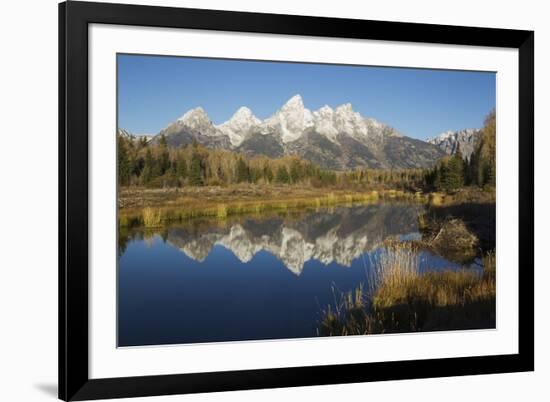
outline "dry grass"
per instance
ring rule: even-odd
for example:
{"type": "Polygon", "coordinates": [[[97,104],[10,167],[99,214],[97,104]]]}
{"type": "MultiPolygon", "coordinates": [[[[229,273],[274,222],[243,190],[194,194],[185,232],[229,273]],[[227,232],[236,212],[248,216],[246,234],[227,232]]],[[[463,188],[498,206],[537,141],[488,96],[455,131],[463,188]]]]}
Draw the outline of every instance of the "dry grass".
{"type": "Polygon", "coordinates": [[[412,247],[405,244],[400,247],[394,246],[385,250],[375,262],[367,298],[361,288],[361,298],[340,300],[338,307],[324,310],[319,332],[324,335],[340,335],[442,330],[484,328],[493,328],[495,324],[495,266],[494,253],[484,257],[485,268],[482,275],[470,270],[430,272],[420,273],[418,256],[412,247]]]}
{"type": "Polygon", "coordinates": [[[199,217],[211,217],[224,219],[231,215],[246,214],[258,214],[268,211],[281,211],[301,209],[316,209],[338,205],[368,204],[384,199],[409,200],[416,201],[414,194],[394,191],[381,192],[377,191],[357,192],[334,191],[327,194],[316,189],[299,190],[294,188],[290,191],[286,189],[280,192],[274,191],[274,187],[266,188],[266,192],[258,194],[256,186],[230,188],[211,188],[205,187],[198,191],[196,187],[185,192],[157,189],[139,191],[135,189],[125,191],[120,195],[119,204],[119,225],[123,226],[132,227],[143,225],[148,226],[156,226],[162,223],[177,222],[199,217]]]}
{"type": "Polygon", "coordinates": [[[451,194],[447,194],[445,198],[445,204],[449,205],[450,204],[475,203],[496,203],[496,189],[493,187],[488,187],[484,189],[480,189],[477,187],[465,187],[455,191],[451,194]]]}
{"type": "Polygon", "coordinates": [[[328,305],[326,309],[322,313],[322,318],[319,329],[319,333],[326,336],[343,335],[355,335],[365,333],[365,327],[369,325],[369,321],[370,317],[365,313],[368,306],[368,295],[366,294],[362,285],[361,285],[354,290],[343,294],[337,294],[334,288],[332,289],[335,300],[334,305],[328,305]]]}
{"type": "Polygon", "coordinates": [[[437,206],[439,206],[443,204],[444,200],[444,195],[440,193],[430,193],[429,196],[429,201],[430,205],[437,206]]]}
{"type": "Polygon", "coordinates": [[[227,217],[228,213],[228,209],[226,205],[224,204],[219,204],[217,208],[217,215],[216,213],[217,218],[223,219],[227,217]]]}
{"type": "MultiPolygon", "coordinates": [[[[149,207],[142,209],[142,213],[143,225],[147,227],[157,227],[162,225],[162,213],[160,209],[154,209],[149,207]]],[[[128,218],[125,219],[128,220],[128,218]]]]}
{"type": "Polygon", "coordinates": [[[386,286],[396,289],[405,288],[414,280],[419,276],[419,258],[416,250],[408,243],[395,243],[384,249],[382,253],[373,261],[373,268],[370,275],[369,282],[373,295],[375,295],[377,289],[386,286]]]}
{"type": "Polygon", "coordinates": [[[490,279],[495,280],[496,274],[496,258],[495,253],[494,251],[490,251],[484,255],[482,259],[483,263],[484,271],[484,276],[490,279]]]}

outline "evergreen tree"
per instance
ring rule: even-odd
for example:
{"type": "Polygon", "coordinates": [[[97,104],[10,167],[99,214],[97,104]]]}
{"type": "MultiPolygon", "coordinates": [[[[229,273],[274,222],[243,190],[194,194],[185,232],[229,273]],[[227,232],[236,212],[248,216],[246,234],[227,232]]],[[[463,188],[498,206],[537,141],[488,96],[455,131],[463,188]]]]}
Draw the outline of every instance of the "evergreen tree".
{"type": "Polygon", "coordinates": [[[269,165],[266,163],[264,166],[263,172],[263,176],[266,181],[268,182],[272,182],[273,180],[273,172],[269,165]]]}
{"type": "Polygon", "coordinates": [[[290,182],[294,184],[301,180],[301,168],[299,160],[293,160],[291,164],[289,177],[290,175],[290,182]]]}
{"type": "Polygon", "coordinates": [[[464,169],[464,174],[463,172],[464,180],[464,184],[467,185],[471,185],[472,181],[471,174],[471,162],[472,158],[470,155],[470,158],[465,158],[463,159],[464,169]]]}
{"type": "Polygon", "coordinates": [[[159,144],[160,152],[158,164],[159,163],[158,171],[159,175],[163,175],[169,170],[170,166],[169,151],[168,153],[167,143],[166,139],[164,135],[161,135],[159,142],[159,144]]]}
{"type": "Polygon", "coordinates": [[[485,120],[484,125],[477,142],[471,157],[469,170],[472,184],[476,184],[479,186],[495,186],[496,182],[496,115],[494,110],[488,114],[485,120]]]}
{"type": "Polygon", "coordinates": [[[257,168],[249,168],[250,176],[250,180],[252,183],[256,183],[262,177],[263,173],[261,169],[257,168]]]}
{"type": "Polygon", "coordinates": [[[464,185],[464,167],[462,157],[460,153],[455,153],[450,159],[446,167],[446,171],[443,177],[444,189],[448,191],[456,190],[464,185]]]}
{"type": "Polygon", "coordinates": [[[141,176],[144,166],[144,160],[143,156],[137,156],[134,160],[132,167],[131,175],[132,175],[139,178],[141,176]]]}
{"type": "Polygon", "coordinates": [[[131,170],[131,165],[129,157],[128,147],[124,138],[118,135],[118,180],[120,185],[128,185],[130,180],[131,170]]]}
{"type": "Polygon", "coordinates": [[[496,180],[494,165],[491,161],[485,161],[483,168],[483,185],[495,186],[496,180]]]}
{"type": "Polygon", "coordinates": [[[290,179],[288,172],[285,166],[281,164],[277,170],[276,178],[277,182],[282,183],[289,183],[290,179]]]}
{"type": "Polygon", "coordinates": [[[242,158],[239,158],[238,162],[237,163],[237,169],[236,173],[238,182],[246,182],[250,181],[250,173],[249,168],[246,163],[242,158]]]}
{"type": "Polygon", "coordinates": [[[141,177],[143,184],[147,184],[153,179],[153,175],[154,165],[155,165],[151,150],[149,147],[146,152],[146,154],[144,162],[144,167],[142,172],[141,177]]]}
{"type": "Polygon", "coordinates": [[[435,165],[433,169],[429,170],[426,175],[426,181],[430,187],[434,189],[439,191],[442,187],[441,182],[441,171],[440,167],[441,163],[440,161],[439,163],[435,165]]]}
{"type": "Polygon", "coordinates": [[[185,159],[180,155],[179,154],[177,159],[176,166],[176,176],[181,179],[185,179],[187,176],[187,163],[185,159]]]}
{"type": "Polygon", "coordinates": [[[203,186],[204,182],[202,171],[201,161],[200,157],[197,153],[193,153],[191,163],[189,174],[189,183],[194,186],[203,186]]]}
{"type": "Polygon", "coordinates": [[[484,181],[483,176],[483,170],[481,167],[479,149],[475,148],[470,158],[469,168],[469,172],[470,184],[475,185],[482,186],[484,181]]]}

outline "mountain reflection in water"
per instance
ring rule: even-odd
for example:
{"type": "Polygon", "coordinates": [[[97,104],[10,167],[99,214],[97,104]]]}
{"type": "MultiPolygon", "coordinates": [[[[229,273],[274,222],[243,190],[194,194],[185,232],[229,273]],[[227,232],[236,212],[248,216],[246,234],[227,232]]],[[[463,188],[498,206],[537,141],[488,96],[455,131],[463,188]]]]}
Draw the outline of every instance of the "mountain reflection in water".
{"type": "Polygon", "coordinates": [[[358,207],[342,207],[313,212],[282,216],[262,217],[245,217],[221,221],[199,221],[194,225],[170,227],[160,234],[169,243],[194,260],[203,262],[216,244],[220,245],[231,251],[241,262],[248,263],[259,251],[266,251],[279,259],[292,272],[299,275],[308,260],[316,260],[326,265],[335,262],[339,265],[349,267],[353,260],[366,251],[374,249],[390,236],[406,236],[410,238],[418,235],[417,215],[421,207],[416,205],[380,204],[358,207]]]}
{"type": "MultiPolygon", "coordinates": [[[[387,238],[411,239],[419,236],[417,217],[423,206],[397,203],[382,203],[374,205],[338,207],[314,211],[235,217],[222,220],[195,220],[154,231],[132,231],[119,233],[118,300],[118,346],[127,346],[307,337],[316,336],[320,310],[334,300],[334,291],[348,291],[367,281],[371,258],[387,238]]],[[[459,268],[458,266],[428,252],[421,252],[421,269],[459,268]]]]}

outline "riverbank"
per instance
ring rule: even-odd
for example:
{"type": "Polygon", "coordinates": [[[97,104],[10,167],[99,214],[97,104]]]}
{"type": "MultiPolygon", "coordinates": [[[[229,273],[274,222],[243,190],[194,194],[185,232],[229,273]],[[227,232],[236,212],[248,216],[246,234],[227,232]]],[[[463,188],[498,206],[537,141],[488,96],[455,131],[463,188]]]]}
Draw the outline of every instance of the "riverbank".
{"type": "Polygon", "coordinates": [[[416,192],[388,188],[366,189],[318,188],[309,186],[263,185],[242,184],[231,186],[214,186],[154,189],[135,187],[120,188],[118,197],[119,226],[141,226],[156,227],[169,222],[180,221],[196,217],[210,217],[225,218],[230,215],[250,213],[261,213],[267,211],[325,207],[329,206],[397,200],[434,205],[449,205],[480,200],[486,203],[494,202],[494,194],[477,189],[464,189],[453,194],[416,192]]]}
{"type": "Polygon", "coordinates": [[[166,223],[198,217],[213,217],[222,219],[232,215],[263,213],[267,211],[282,211],[300,209],[306,209],[377,202],[381,200],[403,200],[422,203],[428,202],[430,198],[429,194],[417,193],[391,189],[360,191],[354,191],[339,189],[322,189],[311,187],[277,186],[240,185],[228,187],[197,187],[161,189],[123,188],[119,194],[119,222],[121,226],[160,226],[166,223]]]}

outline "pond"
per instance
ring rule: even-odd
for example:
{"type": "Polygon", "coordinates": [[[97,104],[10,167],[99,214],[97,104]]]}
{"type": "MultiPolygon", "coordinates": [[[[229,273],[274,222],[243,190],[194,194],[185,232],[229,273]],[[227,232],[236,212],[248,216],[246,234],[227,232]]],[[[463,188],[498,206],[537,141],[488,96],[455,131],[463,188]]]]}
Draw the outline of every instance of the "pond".
{"type": "MultiPolygon", "coordinates": [[[[196,219],[176,225],[152,230],[120,231],[119,236],[118,288],[118,347],[131,346],[312,337],[317,337],[321,312],[340,295],[361,285],[368,286],[369,274],[384,242],[388,239],[410,240],[420,238],[417,219],[424,206],[400,203],[381,203],[361,206],[346,206],[297,212],[234,217],[221,220],[206,220],[196,219]]],[[[459,265],[423,250],[419,254],[420,270],[460,269],[459,265]]]]}

